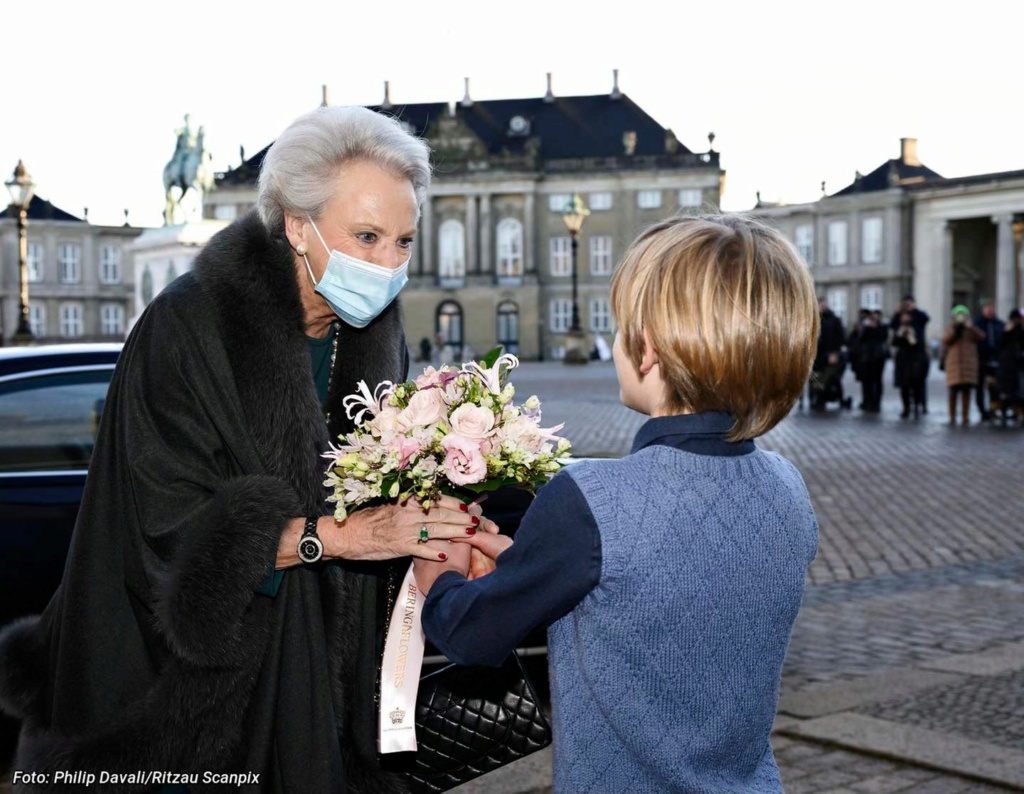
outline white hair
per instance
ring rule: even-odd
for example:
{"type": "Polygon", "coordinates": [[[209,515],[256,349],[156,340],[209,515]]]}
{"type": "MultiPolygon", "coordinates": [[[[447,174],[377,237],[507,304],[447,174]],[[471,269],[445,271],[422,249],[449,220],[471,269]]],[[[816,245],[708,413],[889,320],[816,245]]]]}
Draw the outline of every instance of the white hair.
{"type": "Polygon", "coordinates": [[[407,131],[398,120],[366,108],[334,106],[318,108],[297,118],[274,142],[265,155],[257,182],[257,209],[264,224],[272,233],[283,230],[285,213],[319,218],[327,202],[332,198],[339,168],[350,160],[366,160],[410,181],[414,189],[418,206],[423,204],[431,179],[429,148],[426,142],[407,131]]]}

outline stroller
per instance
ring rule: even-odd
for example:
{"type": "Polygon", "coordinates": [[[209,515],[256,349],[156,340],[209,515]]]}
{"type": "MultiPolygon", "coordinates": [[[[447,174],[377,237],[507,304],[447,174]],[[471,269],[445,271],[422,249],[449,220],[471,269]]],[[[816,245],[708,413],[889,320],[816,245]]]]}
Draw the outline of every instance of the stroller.
{"type": "MultiPolygon", "coordinates": [[[[847,358],[845,352],[839,352],[836,361],[827,361],[824,366],[814,369],[808,384],[808,396],[811,410],[822,411],[831,403],[838,403],[841,409],[849,410],[852,406],[852,398],[844,395],[842,383],[842,378],[847,366],[847,358]]],[[[803,399],[801,395],[800,406],[803,407],[803,399]]]]}

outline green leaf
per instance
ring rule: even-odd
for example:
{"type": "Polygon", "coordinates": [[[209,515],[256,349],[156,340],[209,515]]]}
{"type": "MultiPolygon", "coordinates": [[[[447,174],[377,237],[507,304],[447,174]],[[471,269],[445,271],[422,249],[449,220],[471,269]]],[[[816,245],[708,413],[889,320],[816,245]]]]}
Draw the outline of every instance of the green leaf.
{"type": "Polygon", "coordinates": [[[486,353],[480,361],[484,366],[485,369],[489,369],[493,367],[498,358],[503,354],[503,346],[497,346],[486,353]]]}

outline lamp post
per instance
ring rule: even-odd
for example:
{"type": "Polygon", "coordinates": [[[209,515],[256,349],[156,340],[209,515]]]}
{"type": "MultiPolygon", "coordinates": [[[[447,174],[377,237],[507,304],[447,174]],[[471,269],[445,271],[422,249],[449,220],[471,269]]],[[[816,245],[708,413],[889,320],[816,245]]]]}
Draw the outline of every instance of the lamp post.
{"type": "Polygon", "coordinates": [[[564,362],[572,364],[586,364],[588,360],[587,352],[584,348],[584,335],[580,324],[577,287],[578,278],[577,273],[579,235],[586,217],[590,214],[578,193],[574,193],[562,215],[563,221],[571,236],[571,268],[572,308],[571,325],[568,334],[568,343],[564,362]]]}
{"type": "Polygon", "coordinates": [[[20,159],[11,179],[4,183],[11,195],[10,209],[12,214],[16,213],[18,220],[19,250],[19,316],[17,329],[12,339],[14,344],[27,344],[34,341],[29,320],[29,301],[27,247],[27,214],[32,198],[35,186],[23,163],[20,159]]]}

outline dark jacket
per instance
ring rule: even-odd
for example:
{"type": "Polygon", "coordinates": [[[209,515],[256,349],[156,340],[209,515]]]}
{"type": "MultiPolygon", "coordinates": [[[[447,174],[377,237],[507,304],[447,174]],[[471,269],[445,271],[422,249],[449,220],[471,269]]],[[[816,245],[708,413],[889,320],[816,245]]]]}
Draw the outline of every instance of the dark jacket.
{"type": "Polygon", "coordinates": [[[845,344],[845,333],[841,319],[830,309],[826,308],[820,315],[820,330],[815,360],[813,366],[816,371],[825,367],[828,362],[828,356],[833,353],[839,353],[845,344]]]}
{"type": "Polygon", "coordinates": [[[1005,323],[997,317],[989,318],[980,315],[973,320],[974,325],[984,336],[978,343],[978,355],[979,361],[983,366],[994,363],[997,358],[1005,323]]]}
{"type": "Polygon", "coordinates": [[[895,386],[899,388],[912,386],[924,382],[928,372],[929,364],[928,354],[923,337],[918,334],[912,325],[906,330],[897,329],[892,338],[892,344],[895,350],[894,363],[895,386]]]}
{"type": "Polygon", "coordinates": [[[46,772],[147,770],[257,772],[260,791],[400,791],[376,768],[374,707],[380,566],[336,563],[288,570],[275,598],[254,593],[273,566],[281,533],[289,518],[327,512],[322,451],[349,425],[340,401],[362,380],[404,379],[408,362],[397,304],[362,331],[341,324],[336,370],[327,404],[332,426],[329,434],[313,383],[292,253],[284,239],[271,237],[252,213],[215,236],[198,256],[193,271],[176,280],[149,305],[125,343],[109,392],[62,583],[43,616],[14,623],[0,638],[0,706],[23,721],[16,769],[46,772]]]}
{"type": "MultiPolygon", "coordinates": [[[[910,312],[911,316],[911,324],[917,334],[918,338],[922,340],[922,344],[927,345],[926,327],[930,320],[930,316],[922,310],[915,308],[910,312]]],[[[897,311],[893,316],[890,323],[890,326],[894,332],[900,328],[900,315],[905,312],[897,311]]]]}
{"type": "Polygon", "coordinates": [[[1005,330],[1001,337],[998,353],[997,388],[1002,398],[1018,401],[1024,398],[1024,390],[1021,383],[1022,369],[1024,365],[1024,325],[1018,322],[1012,327],[1005,330]]]}

